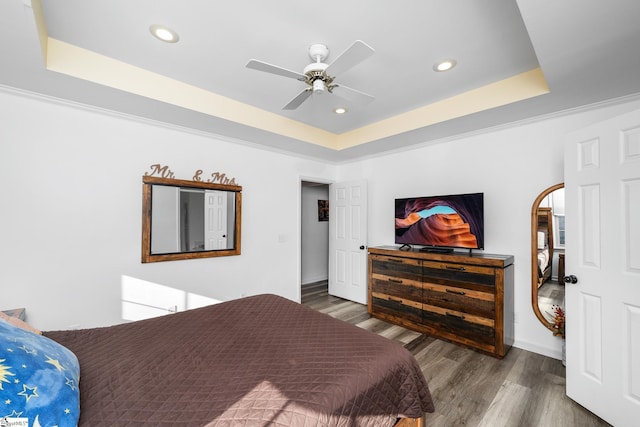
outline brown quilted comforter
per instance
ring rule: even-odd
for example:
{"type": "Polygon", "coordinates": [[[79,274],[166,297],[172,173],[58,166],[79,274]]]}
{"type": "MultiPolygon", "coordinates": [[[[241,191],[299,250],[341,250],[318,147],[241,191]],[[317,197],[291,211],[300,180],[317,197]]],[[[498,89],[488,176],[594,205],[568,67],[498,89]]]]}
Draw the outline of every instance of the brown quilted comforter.
{"type": "Polygon", "coordinates": [[[433,403],[424,376],[412,355],[397,343],[275,295],[259,295],[151,319],[103,328],[44,332],[47,336],[71,349],[78,356],[81,367],[81,407],[80,426],[271,426],[391,426],[400,417],[416,418],[433,411],[433,403]]]}

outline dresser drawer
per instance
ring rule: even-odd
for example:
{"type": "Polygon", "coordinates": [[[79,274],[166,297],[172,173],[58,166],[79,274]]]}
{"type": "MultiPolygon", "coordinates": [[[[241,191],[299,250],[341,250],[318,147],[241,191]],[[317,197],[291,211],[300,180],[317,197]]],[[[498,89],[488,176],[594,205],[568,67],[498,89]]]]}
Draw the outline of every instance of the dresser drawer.
{"type": "Polygon", "coordinates": [[[370,256],[371,265],[371,269],[370,273],[374,275],[390,277],[400,279],[406,279],[421,283],[422,277],[422,261],[418,260],[376,255],[370,256]]]}
{"type": "Polygon", "coordinates": [[[442,336],[457,341],[476,346],[481,346],[484,350],[493,351],[496,333],[494,320],[462,312],[429,305],[423,303],[423,322],[433,328],[442,336]]]}
{"type": "Polygon", "coordinates": [[[423,310],[422,309],[423,304],[421,302],[410,299],[406,299],[391,295],[389,293],[371,292],[371,312],[379,315],[381,314],[392,318],[401,319],[416,323],[421,323],[423,310]]]}
{"type": "Polygon", "coordinates": [[[382,256],[371,256],[370,284],[371,306],[372,311],[394,317],[400,317],[412,321],[420,322],[421,316],[423,291],[421,278],[422,274],[421,261],[382,256]]]}
{"type": "Polygon", "coordinates": [[[423,274],[423,280],[428,283],[452,286],[485,292],[495,293],[495,268],[488,267],[441,262],[424,261],[422,270],[423,274]]]}
{"type": "Polygon", "coordinates": [[[423,302],[428,305],[486,318],[491,319],[495,319],[495,295],[494,293],[446,285],[442,285],[427,282],[423,284],[423,302]]]}

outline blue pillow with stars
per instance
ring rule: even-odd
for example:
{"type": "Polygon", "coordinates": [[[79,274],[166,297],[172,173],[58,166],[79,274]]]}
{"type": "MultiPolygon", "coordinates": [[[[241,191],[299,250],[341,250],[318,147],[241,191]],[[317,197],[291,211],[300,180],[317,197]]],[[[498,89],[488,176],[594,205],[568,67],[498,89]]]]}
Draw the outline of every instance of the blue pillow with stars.
{"type": "Polygon", "coordinates": [[[28,426],[42,426],[76,427],[80,413],[79,390],[80,368],[76,355],[65,347],[46,337],[22,329],[12,325],[0,318],[0,418],[19,419],[23,424],[27,419],[28,426]]]}

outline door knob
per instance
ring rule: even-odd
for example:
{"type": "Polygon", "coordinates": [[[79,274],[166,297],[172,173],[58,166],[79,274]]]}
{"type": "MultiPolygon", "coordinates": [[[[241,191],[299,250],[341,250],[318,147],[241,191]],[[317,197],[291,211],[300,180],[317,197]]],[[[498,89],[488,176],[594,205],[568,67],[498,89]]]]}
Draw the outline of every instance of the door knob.
{"type": "Polygon", "coordinates": [[[578,278],[574,275],[568,275],[570,276],[565,276],[563,279],[564,283],[569,284],[575,284],[578,282],[578,278]]]}
{"type": "Polygon", "coordinates": [[[364,244],[363,246],[362,244],[359,248],[360,250],[364,250],[365,248],[364,244]]]}

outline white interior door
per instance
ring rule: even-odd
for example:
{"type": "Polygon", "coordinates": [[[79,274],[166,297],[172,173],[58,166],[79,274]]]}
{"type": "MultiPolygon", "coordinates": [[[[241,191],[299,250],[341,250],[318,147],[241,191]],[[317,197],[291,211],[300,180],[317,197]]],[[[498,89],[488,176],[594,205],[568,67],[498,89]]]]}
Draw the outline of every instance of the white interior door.
{"type": "Polygon", "coordinates": [[[205,190],[205,201],[204,205],[205,213],[204,217],[205,219],[205,250],[227,249],[227,196],[228,192],[224,191],[205,190]]]}
{"type": "Polygon", "coordinates": [[[573,132],[567,138],[565,148],[566,226],[566,274],[576,276],[576,284],[566,284],[567,395],[605,420],[616,426],[637,426],[640,419],[640,110],[573,132]]]}
{"type": "Polygon", "coordinates": [[[367,186],[365,180],[331,184],[329,188],[329,231],[329,293],[336,296],[363,304],[367,302],[367,186]]]}

